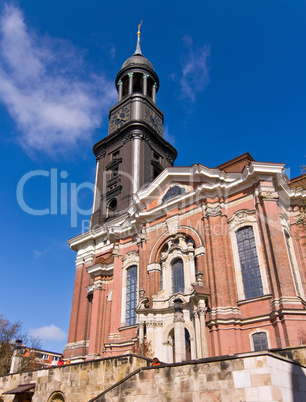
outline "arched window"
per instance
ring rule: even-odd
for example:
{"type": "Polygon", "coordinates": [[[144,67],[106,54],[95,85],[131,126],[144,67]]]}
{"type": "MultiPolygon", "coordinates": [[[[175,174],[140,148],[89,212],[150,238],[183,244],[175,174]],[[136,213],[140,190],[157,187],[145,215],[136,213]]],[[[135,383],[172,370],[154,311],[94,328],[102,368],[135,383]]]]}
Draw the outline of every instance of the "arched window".
{"type": "Polygon", "coordinates": [[[123,91],[122,93],[123,97],[126,97],[128,94],[129,81],[129,77],[128,76],[124,76],[126,77],[123,77],[122,82],[123,82],[122,86],[123,84],[123,91]]]}
{"type": "Polygon", "coordinates": [[[187,329],[185,327],[185,340],[186,356],[186,361],[190,361],[191,359],[191,350],[190,335],[187,329]]]}
{"type": "Polygon", "coordinates": [[[244,288],[245,298],[247,299],[262,296],[263,294],[263,289],[257,254],[253,230],[252,226],[247,226],[240,229],[236,232],[237,243],[242,276],[244,288]]]}
{"type": "Polygon", "coordinates": [[[108,205],[107,210],[107,217],[110,218],[115,216],[116,214],[117,205],[117,201],[115,198],[111,200],[108,205]]]}
{"type": "Polygon", "coordinates": [[[152,97],[152,90],[154,83],[153,79],[150,77],[148,79],[147,90],[147,94],[151,99],[152,97]]]}
{"type": "Polygon", "coordinates": [[[179,258],[174,260],[171,265],[172,265],[172,289],[173,293],[177,293],[179,292],[184,293],[184,270],[183,263],[182,259],[179,258]]]}
{"type": "Polygon", "coordinates": [[[195,250],[194,243],[190,237],[183,233],[178,233],[178,234],[170,236],[165,243],[161,244],[160,255],[160,264],[154,263],[148,265],[148,270],[159,270],[160,274],[160,290],[164,290],[164,296],[169,297],[175,293],[188,293],[193,290],[192,283],[194,283],[196,279],[195,272],[195,250]]]}
{"type": "Polygon", "coordinates": [[[138,93],[142,94],[143,92],[143,74],[141,73],[134,73],[133,78],[133,93],[138,93]]]}
{"type": "Polygon", "coordinates": [[[254,351],[258,351],[267,350],[268,348],[267,336],[265,332],[257,332],[252,335],[254,348],[254,351]]]}
{"type": "Polygon", "coordinates": [[[137,306],[137,267],[138,266],[134,265],[127,269],[127,276],[126,299],[126,325],[132,325],[136,324],[136,312],[135,310],[137,306]]]}

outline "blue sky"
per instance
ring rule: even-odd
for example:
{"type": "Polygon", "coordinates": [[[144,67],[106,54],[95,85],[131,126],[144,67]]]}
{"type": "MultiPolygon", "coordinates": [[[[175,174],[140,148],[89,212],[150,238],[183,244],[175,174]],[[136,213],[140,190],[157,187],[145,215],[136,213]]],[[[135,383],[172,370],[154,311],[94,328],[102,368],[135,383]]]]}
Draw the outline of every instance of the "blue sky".
{"type": "Polygon", "coordinates": [[[101,0],[74,1],[66,0],[21,0],[0,4],[0,85],[2,252],[0,290],[0,312],[12,321],[21,319],[25,330],[31,330],[42,337],[42,346],[48,350],[61,351],[66,344],[69,325],[75,269],[75,253],[68,248],[67,241],[86,228],[92,201],[92,186],[95,174],[95,160],[91,147],[107,134],[109,108],[116,103],[114,80],[123,63],[135,51],[137,26],[143,19],[141,42],[143,54],[151,61],[160,79],[157,104],[165,114],[164,136],[179,150],[176,165],[202,164],[213,167],[248,151],[257,161],[286,162],[288,175],[294,177],[300,174],[300,166],[305,163],[306,93],[306,2],[293,0],[239,1],[154,1],[113,2],[101,0]],[[77,191],[77,206],[85,213],[77,213],[73,195],[77,191]]]}

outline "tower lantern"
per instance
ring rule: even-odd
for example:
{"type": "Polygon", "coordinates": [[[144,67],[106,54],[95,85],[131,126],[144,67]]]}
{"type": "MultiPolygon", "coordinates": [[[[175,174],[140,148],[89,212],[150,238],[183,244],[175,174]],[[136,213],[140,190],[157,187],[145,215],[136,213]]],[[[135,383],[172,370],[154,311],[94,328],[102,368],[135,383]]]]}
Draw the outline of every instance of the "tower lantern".
{"type": "Polygon", "coordinates": [[[177,152],[173,146],[163,139],[163,126],[164,116],[162,111],[156,106],[156,96],[159,86],[159,79],[150,61],[142,55],[140,43],[140,23],[138,27],[136,49],[134,54],[124,62],[116,77],[115,82],[118,93],[118,102],[109,110],[109,125],[108,136],[94,145],[93,150],[97,160],[97,170],[93,211],[91,222],[91,228],[104,223],[111,218],[117,218],[125,213],[131,203],[132,195],[155,179],[164,168],[173,165],[177,152]]]}

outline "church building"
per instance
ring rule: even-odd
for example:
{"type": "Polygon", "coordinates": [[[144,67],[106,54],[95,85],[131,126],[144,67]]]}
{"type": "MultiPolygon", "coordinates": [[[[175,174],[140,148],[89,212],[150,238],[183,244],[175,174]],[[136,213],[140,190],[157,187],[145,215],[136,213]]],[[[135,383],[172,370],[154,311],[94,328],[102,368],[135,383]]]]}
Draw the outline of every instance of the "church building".
{"type": "Polygon", "coordinates": [[[159,79],[150,61],[143,56],[140,46],[140,31],[135,53],[125,61],[115,80],[119,101],[109,110],[109,128],[107,136],[94,145],[93,149],[96,159],[95,189],[90,229],[69,241],[70,248],[77,252],[75,280],[68,342],[63,355],[74,362],[121,355],[146,348],[162,362],[171,363],[225,355],[299,345],[306,340],[306,258],[305,245],[299,233],[299,218],[304,195],[299,186],[293,185],[284,174],[284,163],[256,162],[248,152],[213,168],[197,163],[189,167],[174,166],[177,150],[163,138],[163,113],[156,104],[156,97],[159,87],[159,79]]]}

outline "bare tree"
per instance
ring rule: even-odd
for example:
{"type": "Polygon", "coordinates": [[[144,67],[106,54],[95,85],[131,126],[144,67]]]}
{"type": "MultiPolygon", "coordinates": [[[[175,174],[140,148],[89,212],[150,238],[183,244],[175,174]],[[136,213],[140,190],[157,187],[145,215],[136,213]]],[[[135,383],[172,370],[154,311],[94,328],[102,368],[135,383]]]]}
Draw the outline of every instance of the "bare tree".
{"type": "Polygon", "coordinates": [[[11,322],[2,315],[0,315],[0,375],[4,375],[10,373],[11,362],[13,355],[15,347],[15,340],[22,340],[22,344],[24,345],[24,352],[22,355],[20,366],[20,371],[30,370],[36,368],[37,368],[36,355],[35,349],[40,349],[40,340],[34,337],[27,333],[22,331],[22,323],[19,321],[11,322]]]}

